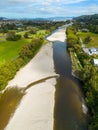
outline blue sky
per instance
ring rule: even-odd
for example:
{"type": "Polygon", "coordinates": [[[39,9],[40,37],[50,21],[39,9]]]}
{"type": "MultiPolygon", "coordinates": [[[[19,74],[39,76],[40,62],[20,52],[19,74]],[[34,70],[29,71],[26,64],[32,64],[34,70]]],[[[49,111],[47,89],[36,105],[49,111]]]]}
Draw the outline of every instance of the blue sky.
{"type": "Polygon", "coordinates": [[[28,18],[45,17],[60,17],[58,16],[62,17],[77,16],[87,14],[93,14],[98,13],[98,0],[1,0],[0,3],[0,16],[11,18],[28,18]]]}

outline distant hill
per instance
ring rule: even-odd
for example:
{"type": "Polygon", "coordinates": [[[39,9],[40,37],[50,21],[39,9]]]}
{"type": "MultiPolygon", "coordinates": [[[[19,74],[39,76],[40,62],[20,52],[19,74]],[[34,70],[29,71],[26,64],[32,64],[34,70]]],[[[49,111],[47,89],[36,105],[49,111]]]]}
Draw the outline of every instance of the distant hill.
{"type": "Polygon", "coordinates": [[[32,20],[44,20],[57,21],[65,21],[73,18],[71,17],[51,17],[47,18],[36,18],[32,20]]]}
{"type": "Polygon", "coordinates": [[[6,20],[8,19],[4,17],[0,17],[0,21],[5,20],[6,20]]]}
{"type": "Polygon", "coordinates": [[[85,15],[74,18],[74,20],[76,20],[78,22],[84,22],[88,23],[88,22],[92,24],[98,24],[98,14],[93,14],[95,15],[85,15]]]}
{"type": "Polygon", "coordinates": [[[37,20],[44,21],[63,21],[70,20],[74,17],[54,17],[42,18],[38,17],[40,18],[12,18],[14,19],[9,18],[9,19],[4,17],[0,17],[0,21],[5,20],[32,20],[39,21],[37,20]]]}
{"type": "Polygon", "coordinates": [[[51,17],[47,18],[23,18],[19,20],[28,20],[41,21],[64,21],[72,19],[72,17],[51,17]]]}

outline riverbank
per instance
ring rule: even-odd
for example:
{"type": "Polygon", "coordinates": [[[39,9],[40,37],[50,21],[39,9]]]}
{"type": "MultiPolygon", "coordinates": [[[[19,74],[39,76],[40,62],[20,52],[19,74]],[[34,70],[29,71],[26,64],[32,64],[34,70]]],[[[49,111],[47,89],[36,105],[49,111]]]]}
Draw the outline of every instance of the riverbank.
{"type": "Polygon", "coordinates": [[[25,45],[21,48],[20,52],[16,58],[11,60],[7,62],[6,62],[0,66],[0,92],[5,89],[6,89],[6,87],[8,83],[9,80],[13,79],[17,72],[18,71],[28,63],[36,54],[45,42],[46,41],[42,38],[43,39],[37,38],[33,38],[31,43],[25,45]]]}
{"type": "Polygon", "coordinates": [[[56,41],[65,42],[66,36],[66,26],[62,26],[64,27],[60,28],[55,31],[54,32],[53,34],[46,38],[48,41],[55,42],[56,41]]]}
{"type": "MultiPolygon", "coordinates": [[[[82,87],[79,81],[80,80],[78,80],[72,76],[72,66],[69,55],[67,51],[67,45],[66,41],[62,41],[58,40],[57,41],[53,41],[53,49],[54,55],[53,55],[55,67],[56,73],[57,73],[61,76],[57,79],[56,87],[55,98],[54,117],[54,130],[65,130],[63,129],[72,130],[76,130],[74,129],[83,130],[87,130],[88,125],[87,112],[88,111],[86,106],[85,103],[84,98],[82,93],[81,88],[82,87]]],[[[64,34],[66,35],[64,31],[64,34]]]]}
{"type": "MultiPolygon", "coordinates": [[[[94,130],[98,128],[98,122],[97,124],[98,118],[98,108],[97,110],[98,103],[97,98],[98,88],[97,90],[98,74],[97,67],[94,65],[92,61],[93,61],[94,56],[91,56],[84,52],[83,44],[82,46],[81,43],[80,39],[76,34],[79,32],[74,33],[76,29],[76,26],[73,25],[73,26],[69,28],[68,38],[70,38],[66,40],[70,42],[68,44],[70,45],[67,47],[73,50],[73,48],[78,58],[80,63],[82,66],[82,68],[79,73],[79,77],[81,77],[83,83],[82,88],[84,95],[86,104],[88,108],[87,115],[88,113],[88,129],[94,130]],[[77,42],[76,38],[69,37],[69,35],[76,35],[76,36],[78,40],[77,42]],[[74,41],[72,45],[70,41],[74,41]]],[[[79,27],[77,25],[77,31],[79,27]]]]}
{"type": "MultiPolygon", "coordinates": [[[[44,45],[33,59],[23,68],[17,73],[14,79],[9,82],[7,88],[10,88],[10,86],[17,86],[23,90],[26,90],[26,94],[23,98],[15,113],[14,113],[7,126],[5,130],[19,130],[23,129],[25,130],[29,129],[44,130],[48,129],[49,130],[53,130],[53,115],[54,107],[55,101],[54,103],[55,91],[56,77],[58,77],[58,76],[55,72],[54,68],[53,55],[53,50],[52,45],[53,44],[49,43],[45,45],[44,45]]],[[[56,38],[60,41],[60,40],[63,41],[65,40],[65,29],[60,29],[58,32],[58,30],[51,35],[48,40],[52,39],[56,40],[56,38]],[[57,35],[62,33],[63,34],[63,38],[62,35],[59,35],[59,40],[57,35]],[[54,36],[55,36],[55,38],[53,38],[54,36]]]]}
{"type": "Polygon", "coordinates": [[[72,76],[80,80],[81,80],[81,79],[79,75],[79,74],[82,69],[82,67],[76,53],[75,52],[73,48],[69,48],[68,51],[70,56],[72,67],[72,76]]]}
{"type": "Polygon", "coordinates": [[[10,88],[10,86],[14,87],[18,86],[18,88],[25,89],[26,94],[25,95],[22,100],[20,104],[13,115],[8,124],[5,130],[21,130],[21,129],[25,130],[29,129],[44,130],[49,129],[47,130],[52,130],[53,128],[53,118],[54,102],[54,98],[55,88],[54,86],[56,82],[55,78],[58,76],[55,72],[54,70],[53,57],[52,45],[51,43],[43,46],[34,58],[23,68],[17,73],[14,79],[9,82],[7,88],[10,88]],[[28,86],[33,83],[35,83],[34,85],[28,86]]]}
{"type": "Polygon", "coordinates": [[[31,83],[45,78],[48,77],[56,75],[54,71],[54,67],[52,57],[53,56],[52,51],[52,44],[45,44],[47,45],[43,45],[43,46],[36,56],[24,67],[18,72],[17,73],[13,80],[9,81],[7,88],[8,87],[13,86],[24,87],[28,86],[31,83]]]}

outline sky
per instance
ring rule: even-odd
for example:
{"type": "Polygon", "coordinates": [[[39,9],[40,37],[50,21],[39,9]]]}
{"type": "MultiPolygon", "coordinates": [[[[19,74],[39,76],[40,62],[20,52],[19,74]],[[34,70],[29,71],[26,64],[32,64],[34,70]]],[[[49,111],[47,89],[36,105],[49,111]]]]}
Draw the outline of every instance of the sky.
{"type": "Polygon", "coordinates": [[[40,17],[40,18],[57,17],[70,17],[84,15],[93,14],[98,13],[98,0],[1,0],[0,3],[0,17],[15,18],[36,18],[40,17]]]}

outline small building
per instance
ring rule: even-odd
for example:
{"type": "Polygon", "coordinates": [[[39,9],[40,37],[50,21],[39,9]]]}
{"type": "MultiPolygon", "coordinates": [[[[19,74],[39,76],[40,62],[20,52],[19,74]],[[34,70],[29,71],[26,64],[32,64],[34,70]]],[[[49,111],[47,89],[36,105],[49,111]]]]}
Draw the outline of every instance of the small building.
{"type": "Polygon", "coordinates": [[[89,51],[90,53],[88,54],[93,55],[95,54],[98,55],[98,49],[96,48],[90,48],[89,51]]]}
{"type": "Polygon", "coordinates": [[[89,32],[89,30],[85,28],[81,29],[82,32],[89,32]]]}
{"type": "Polygon", "coordinates": [[[16,23],[16,25],[15,23],[16,27],[20,27],[24,25],[21,23],[16,23]]]}
{"type": "Polygon", "coordinates": [[[93,59],[93,62],[95,66],[98,66],[98,59],[93,59]]]}

